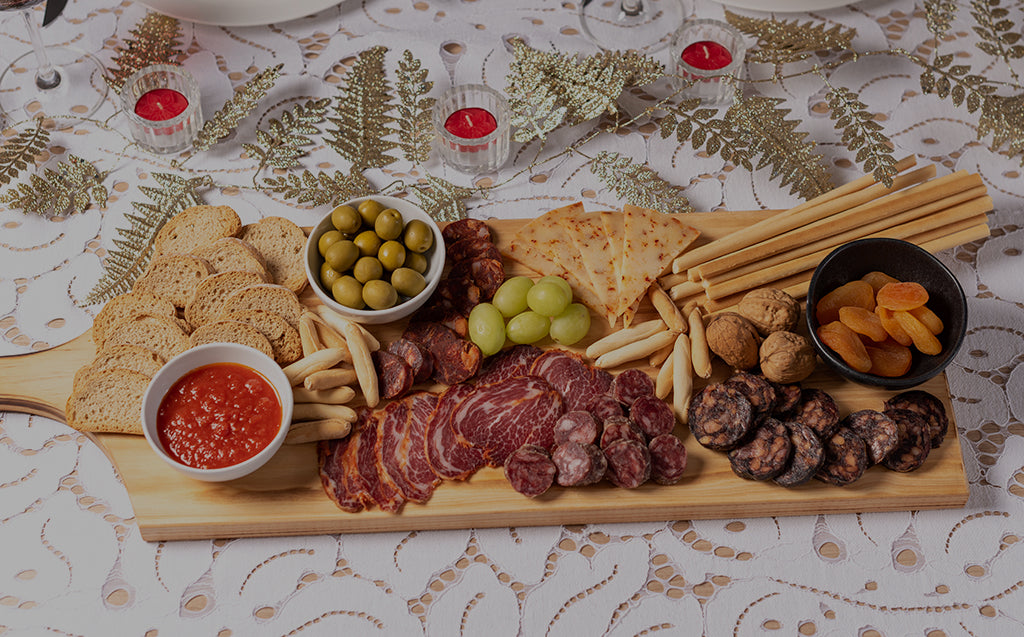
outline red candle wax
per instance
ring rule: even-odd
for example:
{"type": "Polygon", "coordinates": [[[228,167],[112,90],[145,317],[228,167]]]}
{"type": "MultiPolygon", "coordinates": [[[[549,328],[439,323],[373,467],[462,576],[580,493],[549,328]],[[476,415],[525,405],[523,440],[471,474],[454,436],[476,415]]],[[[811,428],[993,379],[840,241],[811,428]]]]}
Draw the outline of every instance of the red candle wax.
{"type": "Polygon", "coordinates": [[[475,107],[468,107],[453,112],[446,120],[444,126],[448,132],[460,138],[471,139],[483,137],[497,130],[497,123],[495,117],[486,109],[475,107]]]}
{"type": "Polygon", "coordinates": [[[172,89],[160,88],[146,92],[140,96],[134,108],[135,113],[141,118],[151,121],[163,121],[171,119],[185,111],[189,104],[188,99],[181,93],[172,89]]]}
{"type": "Polygon", "coordinates": [[[686,46],[681,55],[681,60],[695,68],[708,71],[722,69],[732,63],[732,55],[726,47],[714,41],[699,41],[686,46]]]}

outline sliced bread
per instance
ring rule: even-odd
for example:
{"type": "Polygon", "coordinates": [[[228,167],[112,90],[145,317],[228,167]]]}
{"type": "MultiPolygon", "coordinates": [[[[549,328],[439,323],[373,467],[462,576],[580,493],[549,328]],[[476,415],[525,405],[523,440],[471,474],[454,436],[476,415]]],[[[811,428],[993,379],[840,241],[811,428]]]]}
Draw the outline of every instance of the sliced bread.
{"type": "Polygon", "coordinates": [[[160,355],[144,347],[137,345],[126,344],[109,347],[101,351],[91,363],[82,367],[76,372],[73,383],[73,391],[81,387],[88,377],[93,374],[111,369],[126,369],[139,372],[151,377],[161,368],[165,361],[160,355]]]}
{"type": "Polygon", "coordinates": [[[263,283],[263,279],[258,275],[252,272],[242,271],[229,271],[211,275],[205,279],[198,285],[192,298],[186,306],[184,314],[187,321],[194,329],[213,321],[221,313],[221,306],[226,298],[233,292],[241,288],[263,283]]]}
{"type": "Polygon", "coordinates": [[[191,299],[200,282],[214,272],[209,262],[197,256],[184,254],[170,254],[153,259],[146,273],[134,283],[133,291],[147,291],[167,299],[178,308],[184,308],[191,299]]]}
{"type": "Polygon", "coordinates": [[[264,258],[274,283],[285,286],[292,291],[298,293],[304,288],[306,281],[304,258],[305,233],[294,223],[282,217],[266,217],[256,223],[247,225],[242,228],[240,238],[252,245],[264,258]]]}
{"type": "Polygon", "coordinates": [[[225,237],[196,250],[191,253],[208,261],[215,272],[238,271],[249,271],[259,274],[265,281],[270,282],[271,278],[262,255],[248,243],[235,237],[225,237]]]}
{"type": "Polygon", "coordinates": [[[121,345],[139,345],[153,351],[166,361],[189,348],[189,337],[177,319],[143,314],[131,317],[115,324],[105,342],[105,348],[121,345]]]}
{"type": "Polygon", "coordinates": [[[196,329],[190,336],[190,342],[192,347],[210,343],[235,343],[247,346],[262,352],[272,358],[274,354],[270,341],[255,328],[245,323],[232,320],[221,320],[206,324],[196,329]]]}
{"type": "Polygon", "coordinates": [[[212,243],[221,238],[234,236],[238,234],[241,228],[241,222],[236,212],[228,206],[197,205],[187,208],[173,217],[160,229],[154,240],[154,256],[181,253],[189,253],[201,247],[212,243]]]}
{"type": "Polygon", "coordinates": [[[296,294],[283,286],[272,284],[256,284],[235,290],[225,299],[220,310],[222,314],[241,310],[260,309],[275,313],[285,319],[293,328],[298,329],[299,321],[303,308],[296,294]]]}
{"type": "Polygon", "coordinates": [[[107,337],[110,333],[113,325],[123,320],[142,314],[172,318],[177,314],[173,303],[150,292],[140,290],[117,296],[110,300],[95,317],[92,330],[92,335],[97,351],[101,350],[107,337]]]}
{"type": "Polygon", "coordinates": [[[127,369],[109,369],[92,374],[81,386],[73,391],[66,404],[65,412],[68,425],[80,431],[142,434],[141,415],[142,399],[151,378],[145,374],[127,369]]]}
{"type": "Polygon", "coordinates": [[[220,314],[222,319],[242,322],[256,329],[270,342],[275,360],[282,365],[287,365],[302,357],[302,350],[301,341],[298,331],[279,315],[269,311],[260,309],[245,309],[220,314]]]}

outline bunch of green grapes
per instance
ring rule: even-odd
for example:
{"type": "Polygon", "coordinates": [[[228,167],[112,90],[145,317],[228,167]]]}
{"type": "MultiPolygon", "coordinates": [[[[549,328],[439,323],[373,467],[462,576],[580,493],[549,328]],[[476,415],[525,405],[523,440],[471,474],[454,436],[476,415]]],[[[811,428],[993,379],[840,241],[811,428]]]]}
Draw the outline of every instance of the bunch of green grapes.
{"type": "Polygon", "coordinates": [[[472,311],[469,317],[469,336],[485,356],[489,356],[501,350],[507,340],[517,344],[533,344],[549,336],[557,343],[564,345],[572,345],[585,337],[590,328],[590,314],[585,305],[572,302],[572,291],[566,280],[556,276],[546,276],[535,282],[525,275],[508,279],[499,287],[490,303],[480,303],[472,311]]]}

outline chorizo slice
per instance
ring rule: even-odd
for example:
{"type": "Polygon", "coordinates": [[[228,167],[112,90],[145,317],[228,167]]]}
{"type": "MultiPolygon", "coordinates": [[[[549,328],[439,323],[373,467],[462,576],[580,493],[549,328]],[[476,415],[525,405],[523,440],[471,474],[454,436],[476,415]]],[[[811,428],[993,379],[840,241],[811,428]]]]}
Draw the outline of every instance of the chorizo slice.
{"type": "Polygon", "coordinates": [[[485,240],[490,242],[492,239],[490,230],[486,222],[475,219],[465,218],[447,224],[442,230],[442,237],[446,243],[453,243],[463,239],[470,238],[485,240]]]}
{"type": "Polygon", "coordinates": [[[748,399],[737,389],[720,384],[709,384],[703,388],[692,398],[688,411],[688,425],[696,441],[703,446],[713,450],[726,451],[731,449],[744,439],[752,428],[754,419],[753,409],[748,399]]]}
{"type": "Polygon", "coordinates": [[[825,452],[825,460],[821,467],[816,474],[815,478],[824,482],[838,486],[845,486],[854,482],[862,476],[868,466],[868,457],[866,443],[858,435],[848,428],[840,426],[829,438],[823,441],[825,452]]]}
{"type": "Polygon", "coordinates": [[[494,244],[489,240],[482,239],[477,237],[467,237],[446,245],[447,255],[451,263],[459,263],[463,261],[485,258],[501,260],[501,256],[500,252],[494,244]]]}
{"type": "Polygon", "coordinates": [[[375,350],[371,355],[378,379],[379,385],[380,397],[386,399],[396,398],[405,395],[412,387],[414,383],[414,374],[409,364],[402,358],[386,350],[375,350]]]}
{"type": "Polygon", "coordinates": [[[780,474],[785,470],[790,457],[792,446],[788,429],[778,420],[768,418],[757,427],[752,438],[744,444],[731,450],[728,456],[733,472],[742,478],[758,481],[768,480],[780,474]]]}
{"type": "Polygon", "coordinates": [[[414,384],[424,382],[431,377],[433,370],[432,360],[428,353],[419,345],[405,338],[400,338],[388,344],[387,351],[401,358],[409,365],[413,374],[414,384]]]}
{"type": "Polygon", "coordinates": [[[505,271],[501,260],[487,257],[463,260],[453,266],[448,276],[449,280],[459,280],[471,282],[481,290],[481,298],[486,301],[492,298],[505,279],[505,271]]]}

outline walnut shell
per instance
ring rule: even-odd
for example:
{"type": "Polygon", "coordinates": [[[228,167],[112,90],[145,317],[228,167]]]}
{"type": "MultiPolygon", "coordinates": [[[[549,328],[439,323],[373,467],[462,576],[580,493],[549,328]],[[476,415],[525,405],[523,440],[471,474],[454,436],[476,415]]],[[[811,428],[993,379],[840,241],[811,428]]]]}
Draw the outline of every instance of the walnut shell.
{"type": "Polygon", "coordinates": [[[755,327],[745,318],[737,313],[726,312],[714,316],[706,329],[706,336],[709,348],[725,362],[736,369],[747,370],[755,367],[758,363],[758,353],[761,339],[755,327]]]}
{"type": "Polygon", "coordinates": [[[801,314],[800,303],[790,295],[782,290],[774,288],[764,288],[750,291],[740,302],[737,309],[738,313],[750,321],[762,336],[766,336],[774,332],[783,331],[792,331],[798,324],[801,314]]]}
{"type": "Polygon", "coordinates": [[[771,334],[765,339],[760,348],[760,364],[763,375],[770,380],[777,383],[788,384],[801,381],[812,373],[816,365],[816,355],[808,339],[798,334],[787,331],[779,331],[771,334]]]}

